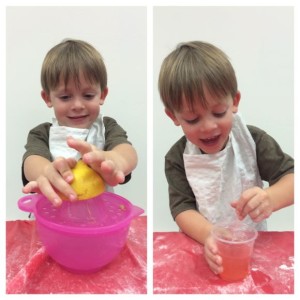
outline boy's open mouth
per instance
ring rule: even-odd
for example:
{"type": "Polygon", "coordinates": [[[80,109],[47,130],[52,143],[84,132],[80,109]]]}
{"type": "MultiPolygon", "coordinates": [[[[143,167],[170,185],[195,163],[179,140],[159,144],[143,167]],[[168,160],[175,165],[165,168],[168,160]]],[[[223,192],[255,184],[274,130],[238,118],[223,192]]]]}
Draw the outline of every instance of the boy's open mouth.
{"type": "Polygon", "coordinates": [[[214,136],[209,138],[204,139],[200,139],[202,143],[209,146],[212,145],[216,144],[219,141],[220,135],[216,135],[218,136],[214,136]]]}

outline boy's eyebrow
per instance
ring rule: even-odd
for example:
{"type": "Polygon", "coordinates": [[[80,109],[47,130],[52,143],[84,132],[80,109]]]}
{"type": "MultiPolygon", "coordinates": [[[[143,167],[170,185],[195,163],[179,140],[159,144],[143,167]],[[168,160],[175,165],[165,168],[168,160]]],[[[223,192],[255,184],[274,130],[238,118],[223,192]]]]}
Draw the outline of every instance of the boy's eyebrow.
{"type": "MultiPolygon", "coordinates": [[[[224,108],[222,107],[227,107],[227,102],[223,101],[222,102],[218,102],[211,105],[208,104],[206,107],[201,106],[204,110],[215,109],[220,107],[224,108]]],[[[198,113],[194,110],[196,109],[191,108],[188,106],[184,109],[182,109],[178,112],[181,114],[196,114],[198,113]]]]}

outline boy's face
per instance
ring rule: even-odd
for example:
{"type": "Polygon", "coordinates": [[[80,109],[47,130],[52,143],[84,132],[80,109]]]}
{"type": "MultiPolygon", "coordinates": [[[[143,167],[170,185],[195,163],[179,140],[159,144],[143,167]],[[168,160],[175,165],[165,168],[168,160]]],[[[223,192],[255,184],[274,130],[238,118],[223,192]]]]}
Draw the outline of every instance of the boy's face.
{"type": "Polygon", "coordinates": [[[213,154],[222,150],[226,144],[232,127],[233,117],[233,113],[237,113],[240,97],[239,91],[234,98],[234,99],[229,95],[221,99],[215,99],[207,93],[206,97],[208,104],[207,108],[205,108],[201,105],[200,101],[194,105],[194,111],[191,110],[184,99],[182,111],[178,112],[171,112],[166,110],[167,115],[170,117],[177,126],[181,126],[186,138],[195,145],[203,152],[209,154],[213,154]]]}
{"type": "Polygon", "coordinates": [[[75,84],[74,80],[70,79],[68,83],[65,87],[64,81],[61,79],[57,87],[48,94],[44,91],[42,91],[42,96],[48,107],[53,107],[59,125],[76,128],[89,128],[98,116],[100,109],[100,105],[103,104],[108,91],[106,87],[105,91],[101,91],[100,85],[94,85],[87,81],[81,73],[79,77],[80,81],[79,87],[75,84]]]}

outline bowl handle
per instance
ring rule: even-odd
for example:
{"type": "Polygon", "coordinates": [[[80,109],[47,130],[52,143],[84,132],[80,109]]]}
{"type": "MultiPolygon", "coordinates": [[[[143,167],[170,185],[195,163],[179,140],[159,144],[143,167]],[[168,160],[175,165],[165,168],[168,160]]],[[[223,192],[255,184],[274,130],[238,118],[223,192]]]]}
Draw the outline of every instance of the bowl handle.
{"type": "Polygon", "coordinates": [[[18,205],[19,209],[20,209],[26,212],[35,212],[36,204],[39,199],[40,195],[38,194],[31,194],[21,197],[18,201],[18,205]]]}
{"type": "Polygon", "coordinates": [[[142,214],[143,212],[144,214],[144,210],[141,208],[137,206],[133,205],[132,204],[131,211],[131,218],[134,218],[142,214]]]}

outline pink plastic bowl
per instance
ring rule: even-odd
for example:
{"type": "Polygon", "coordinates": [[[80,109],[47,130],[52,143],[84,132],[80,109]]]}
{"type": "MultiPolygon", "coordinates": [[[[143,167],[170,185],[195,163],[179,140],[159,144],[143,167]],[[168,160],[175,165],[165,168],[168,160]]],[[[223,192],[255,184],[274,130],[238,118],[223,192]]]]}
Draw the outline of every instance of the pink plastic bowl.
{"type": "Polygon", "coordinates": [[[37,231],[40,239],[44,245],[48,253],[54,260],[67,269],[71,271],[80,273],[97,271],[117,257],[124,246],[126,242],[131,220],[144,212],[142,208],[132,205],[129,201],[122,197],[112,193],[106,192],[90,200],[72,202],[66,201],[58,208],[53,206],[50,201],[40,194],[27,195],[18,200],[18,205],[21,210],[35,213],[37,231]]]}

